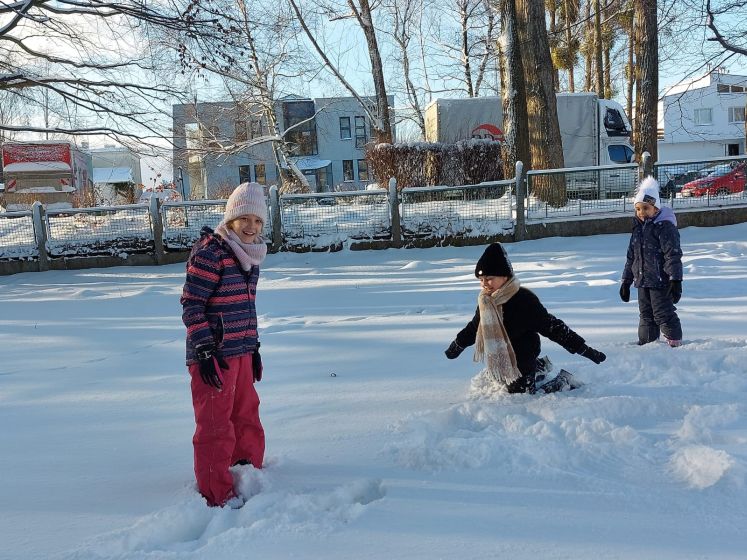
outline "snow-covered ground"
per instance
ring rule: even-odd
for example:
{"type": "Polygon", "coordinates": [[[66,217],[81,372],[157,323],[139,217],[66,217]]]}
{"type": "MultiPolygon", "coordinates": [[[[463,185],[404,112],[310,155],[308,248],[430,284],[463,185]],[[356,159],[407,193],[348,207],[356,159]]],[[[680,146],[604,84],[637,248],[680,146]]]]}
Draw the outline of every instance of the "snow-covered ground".
{"type": "Polygon", "coordinates": [[[537,292],[547,307],[609,356],[600,367],[545,341],[545,349],[557,367],[571,370],[587,385],[574,392],[540,396],[497,394],[484,384],[468,349],[457,361],[446,360],[442,351],[473,313],[478,287],[472,272],[483,247],[269,255],[257,294],[266,378],[258,385],[268,444],[266,469],[236,469],[237,486],[250,498],[242,510],[207,509],[193,487],[191,438],[193,421],[178,300],[183,280],[183,265],[20,274],[0,279],[0,558],[5,559],[375,559],[745,559],[747,545],[747,225],[682,230],[686,278],[680,311],[687,343],[676,350],[659,343],[636,347],[637,307],[618,301],[617,284],[628,239],[626,235],[537,240],[507,246],[521,282],[537,292]]]}

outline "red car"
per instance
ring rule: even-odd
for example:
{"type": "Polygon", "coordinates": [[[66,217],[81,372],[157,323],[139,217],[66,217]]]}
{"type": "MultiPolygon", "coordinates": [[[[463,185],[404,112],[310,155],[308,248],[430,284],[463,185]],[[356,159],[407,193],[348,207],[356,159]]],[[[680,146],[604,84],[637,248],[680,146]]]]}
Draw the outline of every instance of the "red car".
{"type": "Polygon", "coordinates": [[[732,164],[720,164],[700,170],[701,177],[683,185],[681,192],[681,197],[721,196],[743,192],[745,188],[745,163],[743,162],[732,166],[732,164]]]}

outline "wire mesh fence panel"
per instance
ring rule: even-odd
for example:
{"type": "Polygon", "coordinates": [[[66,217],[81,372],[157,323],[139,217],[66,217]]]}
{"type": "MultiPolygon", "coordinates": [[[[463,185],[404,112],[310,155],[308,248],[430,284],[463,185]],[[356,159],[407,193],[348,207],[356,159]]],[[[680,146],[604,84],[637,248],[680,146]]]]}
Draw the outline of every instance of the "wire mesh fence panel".
{"type": "Polygon", "coordinates": [[[123,255],[133,253],[153,252],[154,248],[153,230],[148,205],[124,205],[120,206],[71,209],[48,211],[46,215],[47,230],[47,250],[51,257],[72,256],[123,255]]]}
{"type": "Polygon", "coordinates": [[[338,193],[321,193],[294,195],[285,195],[280,198],[281,216],[283,240],[286,244],[324,247],[333,245],[349,239],[362,240],[389,239],[391,235],[391,217],[387,191],[383,190],[338,193]]]}
{"type": "MultiPolygon", "coordinates": [[[[201,229],[206,226],[215,229],[223,218],[226,204],[226,200],[169,202],[161,205],[161,212],[163,227],[163,236],[164,248],[172,250],[182,250],[191,248],[199,238],[201,229]]],[[[269,229],[265,227],[265,234],[269,229]]]]}
{"type": "Polygon", "coordinates": [[[29,211],[21,212],[8,212],[0,213],[0,260],[35,259],[39,257],[39,252],[35,237],[32,213],[29,211]]]}
{"type": "Polygon", "coordinates": [[[400,194],[402,236],[407,239],[435,237],[439,238],[456,236],[473,237],[501,234],[514,229],[514,219],[512,208],[514,180],[505,181],[450,187],[417,187],[403,189],[400,194]]]}
{"type": "Polygon", "coordinates": [[[674,208],[691,208],[745,204],[745,183],[747,172],[747,155],[733,157],[727,157],[697,161],[679,161],[658,163],[654,165],[653,173],[660,186],[660,195],[663,201],[674,208]]]}
{"type": "Polygon", "coordinates": [[[541,220],[600,214],[632,212],[633,206],[632,201],[638,178],[638,166],[633,164],[552,170],[532,170],[527,173],[527,220],[541,220]]]}

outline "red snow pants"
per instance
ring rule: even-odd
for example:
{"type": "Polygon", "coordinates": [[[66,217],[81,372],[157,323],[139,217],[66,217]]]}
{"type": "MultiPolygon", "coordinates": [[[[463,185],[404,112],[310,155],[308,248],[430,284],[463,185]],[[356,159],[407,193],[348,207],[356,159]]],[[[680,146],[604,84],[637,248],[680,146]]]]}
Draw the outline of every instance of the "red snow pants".
{"type": "Polygon", "coordinates": [[[225,358],[229,368],[220,372],[223,384],[220,390],[205,384],[200,375],[198,363],[189,366],[196,430],[193,438],[194,452],[194,468],[199,491],[211,506],[221,506],[234,495],[233,480],[229,468],[238,461],[248,461],[256,468],[262,468],[265,446],[264,431],[259,418],[259,398],[254,386],[252,367],[252,353],[240,356],[225,358]]]}

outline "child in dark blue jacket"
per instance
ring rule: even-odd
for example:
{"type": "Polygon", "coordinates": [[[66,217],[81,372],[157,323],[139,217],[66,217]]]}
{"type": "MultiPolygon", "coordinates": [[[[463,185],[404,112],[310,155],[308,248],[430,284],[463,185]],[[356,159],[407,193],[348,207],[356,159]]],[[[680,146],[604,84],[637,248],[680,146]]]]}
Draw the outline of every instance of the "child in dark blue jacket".
{"type": "Polygon", "coordinates": [[[661,206],[658,182],[650,176],[641,182],[634,199],[636,216],[630,241],[620,289],[620,296],[623,302],[629,302],[631,283],[637,288],[640,315],[638,333],[638,344],[643,345],[657,340],[662,332],[671,348],[681,345],[682,327],[674,305],[679,302],[682,292],[682,253],[676,218],[671,208],[661,206]]]}

